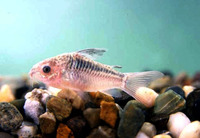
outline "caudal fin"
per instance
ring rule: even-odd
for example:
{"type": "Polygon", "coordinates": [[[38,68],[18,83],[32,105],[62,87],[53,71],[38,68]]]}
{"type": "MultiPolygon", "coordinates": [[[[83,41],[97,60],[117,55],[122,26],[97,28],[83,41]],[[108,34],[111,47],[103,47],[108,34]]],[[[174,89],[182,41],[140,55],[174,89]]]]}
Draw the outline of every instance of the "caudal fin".
{"type": "Polygon", "coordinates": [[[158,71],[146,71],[148,72],[131,73],[126,73],[125,75],[124,82],[122,88],[122,89],[130,95],[134,97],[137,100],[143,103],[145,103],[145,100],[148,98],[143,97],[146,95],[140,95],[140,93],[136,93],[137,90],[141,87],[146,87],[153,81],[164,76],[163,73],[162,73],[158,71]]]}

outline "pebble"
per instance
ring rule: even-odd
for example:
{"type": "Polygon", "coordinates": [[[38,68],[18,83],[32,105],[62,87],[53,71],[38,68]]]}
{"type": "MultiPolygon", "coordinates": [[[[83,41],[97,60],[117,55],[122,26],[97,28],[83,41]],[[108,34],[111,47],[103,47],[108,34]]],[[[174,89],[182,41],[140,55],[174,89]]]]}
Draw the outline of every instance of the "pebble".
{"type": "Polygon", "coordinates": [[[5,102],[1,102],[0,105],[0,128],[4,130],[5,131],[14,131],[20,127],[23,121],[23,118],[21,114],[15,106],[9,103],[5,102]]]}
{"type": "Polygon", "coordinates": [[[83,138],[87,135],[88,131],[86,131],[88,127],[87,124],[86,120],[81,116],[76,116],[70,119],[65,123],[73,132],[75,137],[79,138],[83,138]]]}
{"type": "Polygon", "coordinates": [[[54,132],[56,127],[56,119],[53,113],[47,112],[43,113],[45,114],[40,115],[39,120],[40,128],[42,133],[45,134],[50,134],[54,132]]]}
{"type": "Polygon", "coordinates": [[[185,85],[183,88],[185,95],[185,97],[187,97],[189,93],[190,93],[196,88],[190,85],[185,85]]]}
{"type": "MultiPolygon", "coordinates": [[[[69,89],[64,89],[66,90],[60,90],[62,91],[58,92],[57,96],[63,99],[65,99],[71,102],[72,103],[72,107],[76,109],[80,109],[83,110],[85,106],[85,101],[82,97],[77,94],[78,93],[74,91],[69,89]]],[[[85,95],[87,95],[86,93],[85,95]]]]}
{"type": "Polygon", "coordinates": [[[97,127],[100,123],[100,108],[88,108],[84,110],[83,113],[84,117],[87,121],[90,127],[92,128],[97,127]]]}
{"type": "Polygon", "coordinates": [[[113,128],[115,127],[116,122],[118,118],[118,108],[117,108],[115,103],[114,102],[110,102],[102,101],[100,107],[100,119],[104,121],[108,124],[113,128]]]}
{"type": "Polygon", "coordinates": [[[51,94],[48,91],[40,89],[35,89],[37,88],[33,89],[30,93],[29,91],[25,96],[26,102],[25,100],[24,109],[25,113],[26,117],[27,117],[33,120],[35,124],[39,125],[39,116],[45,112],[45,107],[44,109],[46,102],[47,97],[51,94]]]}
{"type": "Polygon", "coordinates": [[[62,120],[67,118],[71,114],[72,108],[72,106],[70,102],[64,99],[57,97],[54,96],[52,97],[48,100],[46,105],[48,110],[48,111],[53,112],[56,118],[60,121],[62,121],[62,120]]]}
{"type": "Polygon", "coordinates": [[[182,86],[186,85],[190,85],[191,81],[188,76],[185,72],[182,72],[178,74],[175,78],[175,82],[173,82],[177,85],[181,85],[182,86]]]}
{"type": "Polygon", "coordinates": [[[107,90],[106,93],[111,94],[114,99],[115,103],[119,104],[121,107],[124,107],[128,101],[135,99],[134,98],[125,92],[119,89],[109,89],[111,90],[107,90]]]}
{"type": "Polygon", "coordinates": [[[189,118],[183,113],[182,112],[178,112],[170,115],[169,120],[167,126],[169,131],[170,131],[174,138],[178,138],[183,129],[187,126],[190,122],[189,118]]]}
{"type": "Polygon", "coordinates": [[[149,88],[145,87],[141,87],[136,91],[135,95],[138,95],[138,97],[141,97],[139,98],[143,100],[141,101],[145,106],[149,108],[154,106],[155,102],[156,97],[157,99],[158,94],[153,90],[149,88]]]}
{"type": "Polygon", "coordinates": [[[74,134],[73,133],[69,127],[67,125],[60,123],[57,129],[57,131],[56,138],[74,138],[74,134]]]}
{"type": "Polygon", "coordinates": [[[149,88],[150,88],[156,91],[156,92],[160,92],[163,88],[171,86],[173,82],[170,76],[165,76],[161,78],[154,81],[150,83],[149,88]]]}
{"type": "Polygon", "coordinates": [[[143,132],[139,131],[135,138],[151,138],[148,136],[143,132]]]}
{"type": "Polygon", "coordinates": [[[185,98],[185,93],[181,87],[177,86],[171,86],[173,87],[169,87],[164,91],[167,92],[169,90],[173,90],[174,92],[178,94],[184,98],[185,98]]]}
{"type": "Polygon", "coordinates": [[[148,137],[152,137],[157,134],[155,133],[157,132],[156,129],[156,127],[152,124],[148,122],[144,122],[144,123],[141,128],[140,131],[141,132],[145,133],[148,137]]]}
{"type": "Polygon", "coordinates": [[[161,134],[157,135],[156,135],[152,138],[173,138],[169,135],[161,134]]]}
{"type": "Polygon", "coordinates": [[[23,116],[24,114],[24,108],[23,107],[25,103],[25,99],[19,99],[15,100],[11,102],[10,103],[14,105],[20,112],[23,116]]]}
{"type": "Polygon", "coordinates": [[[159,115],[151,116],[150,121],[151,122],[156,126],[157,130],[157,131],[161,131],[167,129],[167,124],[169,119],[169,115],[161,114],[157,114],[159,115]]]}
{"type": "Polygon", "coordinates": [[[200,120],[200,109],[199,111],[200,107],[200,89],[196,89],[193,91],[187,96],[186,101],[186,114],[190,119],[191,121],[200,120]]]}
{"type": "Polygon", "coordinates": [[[114,98],[111,96],[107,94],[105,94],[101,92],[90,92],[89,95],[90,95],[93,102],[94,103],[98,106],[100,106],[100,103],[103,101],[110,102],[114,102],[114,98]]]}
{"type": "Polygon", "coordinates": [[[0,138],[14,138],[14,136],[13,136],[8,133],[4,132],[0,132],[0,138]]]}
{"type": "Polygon", "coordinates": [[[4,84],[6,85],[1,86],[0,93],[0,102],[10,102],[14,100],[15,98],[15,97],[10,87],[11,86],[4,84]]]}
{"type": "Polygon", "coordinates": [[[46,90],[38,89],[34,88],[36,89],[34,89],[30,92],[29,92],[25,95],[25,99],[29,99],[33,101],[38,101],[43,105],[47,104],[46,103],[46,99],[52,94],[50,92],[46,90]]]}
{"type": "Polygon", "coordinates": [[[34,137],[35,134],[36,136],[38,128],[37,125],[34,124],[29,122],[23,122],[21,127],[19,127],[21,128],[17,130],[16,133],[17,134],[19,138],[29,138],[34,137]]]}
{"type": "Polygon", "coordinates": [[[123,137],[130,138],[131,138],[137,135],[137,134],[141,128],[145,120],[145,117],[144,112],[145,106],[137,101],[135,100],[131,100],[126,104],[124,108],[124,113],[123,111],[122,116],[119,123],[118,130],[118,137],[121,138],[125,138],[123,137]]]}
{"type": "Polygon", "coordinates": [[[195,121],[193,122],[192,122],[185,127],[181,133],[179,137],[180,138],[200,138],[200,122],[199,121],[195,121]]]}
{"type": "Polygon", "coordinates": [[[180,111],[185,108],[185,102],[184,98],[183,98],[178,94],[176,93],[172,90],[168,90],[168,91],[159,95],[156,99],[154,109],[154,114],[158,115],[159,114],[169,115],[169,114],[180,111]]]}
{"type": "Polygon", "coordinates": [[[39,125],[39,116],[45,112],[45,110],[41,103],[37,100],[32,99],[28,99],[25,101],[24,108],[24,109],[26,117],[32,119],[35,124],[39,125]]]}
{"type": "Polygon", "coordinates": [[[85,138],[116,138],[116,133],[114,129],[110,128],[107,126],[99,126],[99,127],[92,130],[91,133],[85,138]]]}

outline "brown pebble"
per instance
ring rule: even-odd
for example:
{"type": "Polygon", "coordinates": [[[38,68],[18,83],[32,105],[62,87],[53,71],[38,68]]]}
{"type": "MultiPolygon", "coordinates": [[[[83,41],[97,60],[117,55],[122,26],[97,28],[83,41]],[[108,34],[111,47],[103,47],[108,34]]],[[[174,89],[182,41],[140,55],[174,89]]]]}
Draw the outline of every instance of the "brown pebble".
{"type": "Polygon", "coordinates": [[[71,130],[68,126],[61,123],[60,123],[58,127],[57,132],[56,138],[74,138],[73,132],[71,130]]]}
{"type": "Polygon", "coordinates": [[[90,127],[93,128],[99,125],[100,121],[100,109],[98,108],[86,108],[88,109],[84,110],[83,114],[85,119],[86,119],[90,127]]]}
{"type": "Polygon", "coordinates": [[[44,134],[50,134],[54,132],[55,131],[56,123],[56,119],[53,113],[47,112],[43,113],[45,114],[40,115],[39,120],[41,132],[44,134]]]}
{"type": "Polygon", "coordinates": [[[66,118],[70,115],[72,110],[72,106],[70,102],[64,99],[57,97],[53,97],[51,98],[47,101],[47,105],[46,105],[48,110],[51,112],[53,112],[56,118],[60,121],[61,121],[66,118]]]}
{"type": "Polygon", "coordinates": [[[99,106],[101,105],[99,104],[103,101],[112,102],[114,102],[114,98],[112,96],[105,94],[101,92],[91,92],[89,93],[91,97],[91,98],[96,105],[99,106]]]}
{"type": "Polygon", "coordinates": [[[118,109],[116,105],[114,104],[116,103],[103,101],[101,102],[100,111],[100,119],[105,121],[107,123],[112,127],[114,128],[118,117],[118,109]]]}

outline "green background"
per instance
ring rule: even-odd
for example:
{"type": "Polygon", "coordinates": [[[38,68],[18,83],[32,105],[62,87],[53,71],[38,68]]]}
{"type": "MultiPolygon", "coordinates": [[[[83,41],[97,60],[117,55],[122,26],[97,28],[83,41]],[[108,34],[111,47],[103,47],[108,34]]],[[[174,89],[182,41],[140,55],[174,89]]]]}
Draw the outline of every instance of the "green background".
{"type": "Polygon", "coordinates": [[[30,68],[36,63],[46,58],[54,56],[63,53],[70,52],[86,48],[105,48],[109,50],[99,61],[106,64],[123,66],[121,72],[136,72],[144,69],[159,70],[168,69],[176,73],[182,71],[186,71],[191,75],[200,69],[199,63],[200,59],[200,0],[0,0],[0,75],[20,75],[29,72],[30,68]]]}

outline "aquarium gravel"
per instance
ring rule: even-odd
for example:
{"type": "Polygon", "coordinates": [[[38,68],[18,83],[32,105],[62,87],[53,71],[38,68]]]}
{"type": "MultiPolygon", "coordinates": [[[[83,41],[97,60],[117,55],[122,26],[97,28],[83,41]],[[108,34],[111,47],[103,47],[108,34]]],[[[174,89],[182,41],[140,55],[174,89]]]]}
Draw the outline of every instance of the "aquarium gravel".
{"type": "Polygon", "coordinates": [[[171,72],[162,72],[166,75],[164,77],[154,81],[148,87],[144,87],[139,90],[143,92],[144,96],[150,99],[152,95],[149,95],[148,91],[153,91],[157,94],[151,107],[146,106],[119,89],[114,89],[107,91],[108,95],[100,91],[86,92],[80,96],[74,91],[68,89],[64,90],[47,87],[41,83],[33,83],[25,76],[17,78],[13,77],[0,77],[0,108],[1,106],[0,114],[1,118],[0,129],[0,137],[6,138],[17,137],[28,138],[26,137],[45,138],[55,137],[60,138],[103,138],[101,137],[108,138],[152,138],[150,137],[159,138],[187,138],[185,137],[200,138],[200,80],[199,73],[196,73],[193,77],[189,77],[186,73],[181,73],[174,77],[171,72]]]}

